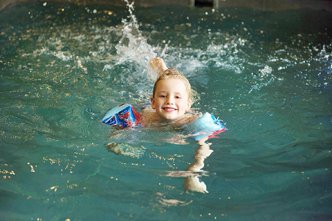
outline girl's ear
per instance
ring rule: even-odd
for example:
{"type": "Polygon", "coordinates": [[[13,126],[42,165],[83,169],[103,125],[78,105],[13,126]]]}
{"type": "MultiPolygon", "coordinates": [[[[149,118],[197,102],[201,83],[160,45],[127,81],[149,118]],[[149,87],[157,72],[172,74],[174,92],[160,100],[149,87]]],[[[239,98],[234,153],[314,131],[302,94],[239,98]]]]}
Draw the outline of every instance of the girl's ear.
{"type": "Polygon", "coordinates": [[[153,97],[149,100],[151,100],[151,106],[153,109],[157,109],[155,107],[155,99],[153,97]]]}

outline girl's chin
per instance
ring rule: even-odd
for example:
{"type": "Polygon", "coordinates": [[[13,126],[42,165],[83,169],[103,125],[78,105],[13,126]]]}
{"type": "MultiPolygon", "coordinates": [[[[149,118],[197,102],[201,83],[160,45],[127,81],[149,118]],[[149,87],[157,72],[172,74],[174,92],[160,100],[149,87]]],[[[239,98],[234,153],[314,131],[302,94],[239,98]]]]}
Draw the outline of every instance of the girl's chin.
{"type": "Polygon", "coordinates": [[[167,122],[173,122],[183,119],[184,115],[175,115],[169,114],[165,114],[161,116],[160,116],[162,120],[163,120],[167,122]]]}

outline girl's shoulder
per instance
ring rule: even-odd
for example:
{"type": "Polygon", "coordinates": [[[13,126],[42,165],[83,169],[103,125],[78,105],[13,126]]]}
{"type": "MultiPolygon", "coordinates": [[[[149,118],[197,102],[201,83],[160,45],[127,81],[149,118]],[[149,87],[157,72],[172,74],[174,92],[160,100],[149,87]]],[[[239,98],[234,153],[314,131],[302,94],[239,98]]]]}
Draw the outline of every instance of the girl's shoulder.
{"type": "Polygon", "coordinates": [[[142,125],[145,127],[150,127],[155,125],[158,120],[155,110],[150,107],[145,107],[147,108],[142,109],[141,113],[142,119],[142,125]]]}
{"type": "Polygon", "coordinates": [[[201,114],[198,112],[189,112],[187,113],[182,117],[174,122],[172,123],[173,127],[178,128],[180,128],[195,121],[199,118],[201,114]]]}

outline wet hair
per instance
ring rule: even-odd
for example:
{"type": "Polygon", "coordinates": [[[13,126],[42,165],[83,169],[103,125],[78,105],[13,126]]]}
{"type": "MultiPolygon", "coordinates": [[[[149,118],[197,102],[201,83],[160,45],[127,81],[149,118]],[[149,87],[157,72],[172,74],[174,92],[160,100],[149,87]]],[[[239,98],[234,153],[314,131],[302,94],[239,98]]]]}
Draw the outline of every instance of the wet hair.
{"type": "Polygon", "coordinates": [[[160,73],[160,74],[154,85],[152,97],[156,96],[155,95],[156,89],[158,82],[162,80],[173,79],[179,79],[183,81],[188,93],[188,98],[190,105],[192,105],[194,101],[194,98],[196,94],[196,92],[192,89],[189,81],[184,75],[174,68],[170,68],[160,73]]]}

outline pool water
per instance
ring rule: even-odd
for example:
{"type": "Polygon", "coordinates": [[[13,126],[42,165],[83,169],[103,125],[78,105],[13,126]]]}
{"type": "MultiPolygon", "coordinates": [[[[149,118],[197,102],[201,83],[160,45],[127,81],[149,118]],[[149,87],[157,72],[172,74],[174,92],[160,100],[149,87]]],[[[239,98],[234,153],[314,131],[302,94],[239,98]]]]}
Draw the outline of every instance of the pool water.
{"type": "Polygon", "coordinates": [[[201,8],[168,7],[140,8],[109,6],[79,6],[37,2],[33,4],[20,4],[0,12],[0,106],[0,201],[0,220],[221,220],[332,220],[332,37],[331,14],[327,11],[295,10],[268,12],[233,8],[216,10],[201,8]],[[117,131],[99,122],[106,111],[116,105],[127,102],[139,108],[148,103],[153,83],[153,77],[146,67],[148,59],[157,55],[162,56],[168,65],[175,67],[186,75],[200,96],[193,107],[196,111],[209,112],[222,118],[228,130],[217,138],[210,140],[213,152],[205,161],[204,173],[198,174],[199,180],[205,183],[208,193],[186,191],[184,187],[186,176],[181,175],[193,161],[197,144],[191,140],[178,139],[178,132],[166,130],[158,131],[144,128],[117,131]],[[117,144],[120,151],[114,153],[108,144],[117,144]],[[179,176],[168,176],[178,172],[179,176]]]}

